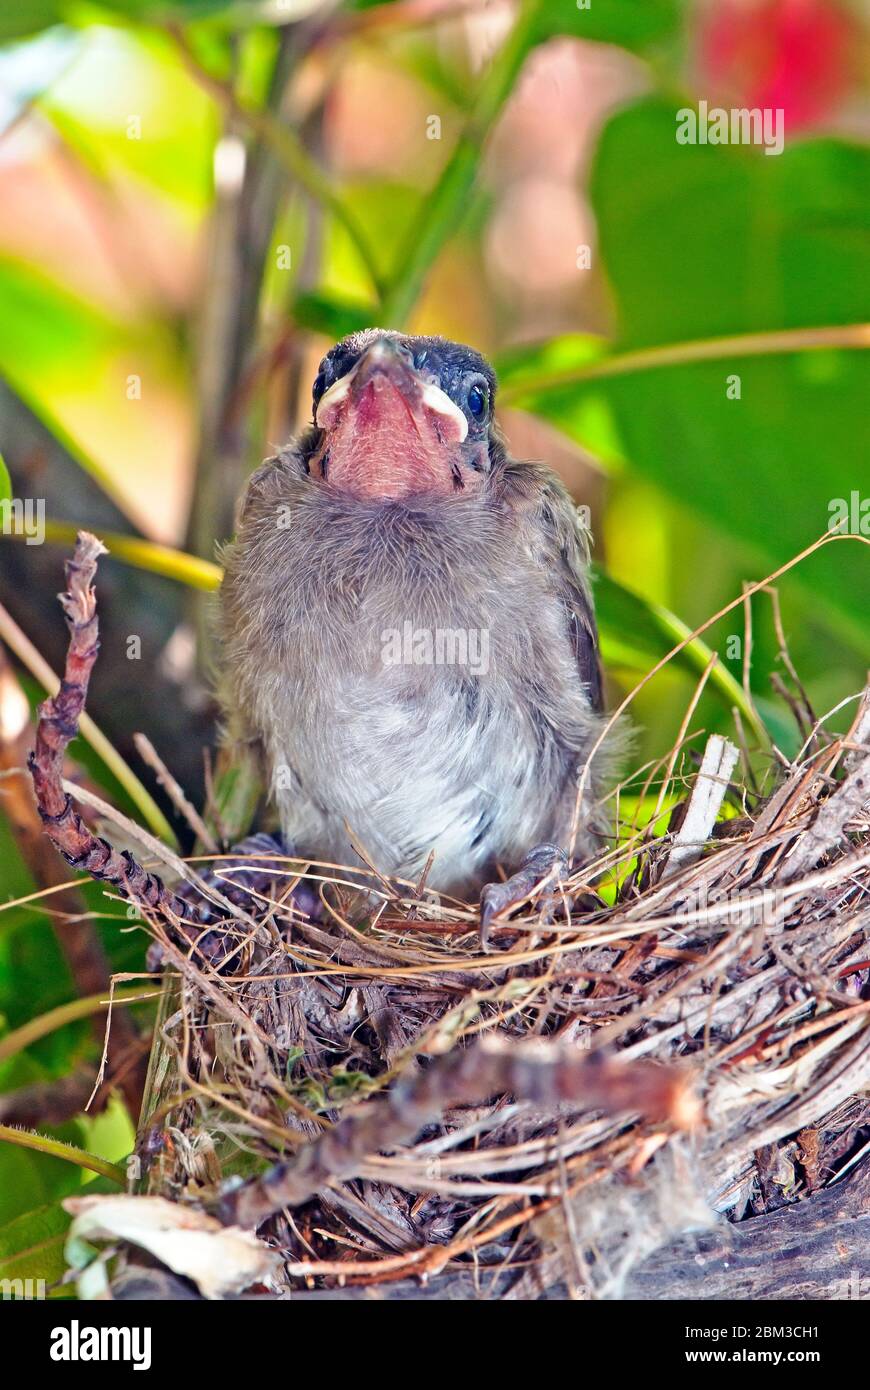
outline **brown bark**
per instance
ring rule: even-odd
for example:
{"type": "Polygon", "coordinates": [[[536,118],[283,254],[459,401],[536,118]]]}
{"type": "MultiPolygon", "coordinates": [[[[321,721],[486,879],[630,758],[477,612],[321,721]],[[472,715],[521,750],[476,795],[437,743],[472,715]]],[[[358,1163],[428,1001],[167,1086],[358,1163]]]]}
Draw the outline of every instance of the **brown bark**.
{"type": "Polygon", "coordinates": [[[710,1232],[686,1236],[662,1249],[634,1270],[625,1290],[626,1298],[658,1300],[772,1300],[824,1300],[866,1298],[870,1295],[870,1162],[865,1161],[848,1176],[803,1201],[787,1205],[776,1212],[732,1225],[723,1223],[710,1232]]]}
{"type": "Polygon", "coordinates": [[[64,676],[57,694],[40,705],[35,748],[29,759],[39,813],[46,836],[71,866],[113,886],[146,914],[157,913],[194,944],[204,935],[202,925],[196,922],[194,908],[166,887],[160,877],[145,870],[128,851],[119,852],[102,837],[94,835],[74,806],[62,783],[64,751],[78,731],[78,722],[85,706],[89,681],[99,649],[96,603],[93,581],[99,556],[108,552],[98,539],[85,531],[79,532],[73,559],[66,563],[67,590],[60,597],[70,635],[64,676]]]}

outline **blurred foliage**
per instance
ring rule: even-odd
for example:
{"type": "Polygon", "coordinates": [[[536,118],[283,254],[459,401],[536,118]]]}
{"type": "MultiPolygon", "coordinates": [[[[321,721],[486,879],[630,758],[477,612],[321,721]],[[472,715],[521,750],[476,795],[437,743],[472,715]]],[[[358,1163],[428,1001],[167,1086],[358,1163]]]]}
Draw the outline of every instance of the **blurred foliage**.
{"type": "MultiPolygon", "coordinates": [[[[801,11],[816,37],[795,56],[780,19],[788,0],[719,0],[737,57],[718,51],[707,0],[594,0],[591,6],[530,0],[509,7],[449,4],[426,23],[413,5],[288,0],[7,0],[0,10],[0,189],[5,215],[0,235],[0,446],[0,495],[46,499],[46,546],[0,537],[3,605],[56,669],[65,637],[54,599],[71,533],[82,523],[108,537],[112,556],[100,569],[102,646],[89,708],[131,765],[133,728],[144,728],[196,801],[203,800],[202,744],[214,741],[207,596],[219,577],[213,549],[231,530],[233,498],[258,460],[306,419],[316,359],[337,336],[374,322],[463,338],[491,353],[500,371],[504,429],[529,454],[549,457],[593,516],[597,606],[614,704],[679,642],[687,646],[635,700],[639,762],[667,750],[713,651],[720,653],[690,728],[690,748],[740,710],[761,782],[770,768],[769,738],[791,755],[802,739],[770,680],[784,669],[769,596],[754,598],[750,662],[740,605],[691,642],[691,631],[826,532],[833,499],[867,496],[867,323],[870,318],[870,168],[856,72],[863,22],[851,0],[807,0],[801,11]],[[775,76],[786,113],[785,151],[775,158],[758,148],[676,144],[676,110],[700,99],[750,105],[775,76]],[[822,52],[834,10],[855,64],[822,52]],[[142,661],[128,661],[130,635],[141,637],[142,661]],[[805,94],[822,92],[807,123],[805,94]]],[[[866,673],[870,616],[867,547],[856,538],[822,548],[778,584],[790,652],[819,713],[854,695],[866,673]]],[[[62,946],[65,929],[8,824],[1,822],[0,994],[0,1036],[82,993],[62,946]]],[[[65,1220],[58,1200],[95,1177],[58,1157],[0,1144],[0,1273],[58,1277],[65,1220]]],[[[86,1018],[60,1026],[2,1064],[0,1091],[13,1096],[97,1066],[100,1042],[86,1018]]],[[[118,905],[90,883],[76,885],[109,972],[142,969],[145,942],[118,905]]],[[[40,1128],[112,1163],[132,1145],[132,1121],[118,1098],[104,1112],[40,1128]]],[[[129,812],[143,814],[133,767],[109,766],[76,741],[74,772],[129,812]]],[[[679,772],[663,801],[625,794],[621,808],[643,826],[678,794],[679,772]]],[[[2,695],[35,706],[38,685],[13,659],[2,695]]]]}
{"type": "MultiPolygon", "coordinates": [[[[745,150],[675,144],[675,110],[647,101],[615,116],[602,137],[592,178],[592,192],[617,310],[621,351],[710,338],[870,321],[870,151],[828,140],[799,146],[772,160],[748,159],[745,150]]],[[[834,350],[752,358],[723,351],[718,361],[647,367],[608,381],[605,373],[583,383],[589,348],[582,340],[577,347],[578,380],[537,393],[526,378],[521,401],[594,450],[597,438],[587,429],[588,392],[605,406],[623,458],[665,490],[761,553],[771,569],[787,560],[828,527],[830,499],[848,496],[865,469],[867,367],[860,353],[834,350]],[[729,398],[726,388],[732,374],[739,379],[740,398],[729,398]]],[[[866,630],[869,597],[866,555],[852,551],[819,555],[800,579],[866,630]]],[[[570,350],[560,353],[562,371],[572,366],[570,350]]],[[[522,382],[522,361],[511,364],[522,382]]]]}

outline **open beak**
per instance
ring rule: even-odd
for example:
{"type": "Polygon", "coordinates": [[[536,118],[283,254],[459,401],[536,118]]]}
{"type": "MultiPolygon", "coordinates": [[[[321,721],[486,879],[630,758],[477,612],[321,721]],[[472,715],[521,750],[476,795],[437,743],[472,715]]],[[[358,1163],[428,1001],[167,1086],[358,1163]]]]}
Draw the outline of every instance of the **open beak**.
{"type": "Polygon", "coordinates": [[[400,433],[411,429],[423,438],[434,436],[440,444],[460,444],[468,434],[468,423],[465,415],[439,387],[423,379],[394,338],[384,337],[376,340],[360,357],[352,369],[331,386],[320,399],[315,414],[315,425],[326,431],[333,430],[337,425],[352,421],[356,428],[377,429],[389,426],[400,433]]]}

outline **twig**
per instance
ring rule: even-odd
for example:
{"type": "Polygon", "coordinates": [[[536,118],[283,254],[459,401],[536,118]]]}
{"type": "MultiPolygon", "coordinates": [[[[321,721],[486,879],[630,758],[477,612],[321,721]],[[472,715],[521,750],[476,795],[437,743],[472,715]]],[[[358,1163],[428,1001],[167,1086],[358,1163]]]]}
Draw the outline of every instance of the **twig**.
{"type": "Polygon", "coordinates": [[[682,824],[675,834],[670,854],[662,874],[662,880],[669,878],[679,870],[692,864],[700,858],[705,843],[709,840],[739,755],[737,747],[721,735],[712,735],[708,740],[701,765],[682,824]]]}
{"type": "Polygon", "coordinates": [[[650,824],[654,829],[662,810],[670,787],[680,750],[688,737],[690,724],[710,675],[718,660],[718,653],[713,651],[704,670],[699,678],[683,717],[663,775],[655,807],[651,817],[650,824]]]}
{"type": "Polygon", "coordinates": [[[768,592],[771,600],[774,625],[779,650],[778,654],[798,693],[802,706],[811,728],[817,723],[816,717],[804,686],[799,677],[789,651],[782,620],[781,608],[778,590],[772,587],[768,592]]]}
{"type": "Polygon", "coordinates": [[[165,765],[148,737],[143,732],[136,732],[133,737],[134,743],[143,761],[154,770],[159,784],[163,786],[173,803],[186,820],[205,850],[215,853],[219,852],[218,844],[177,781],[165,765]]]}
{"type": "MultiPolygon", "coordinates": [[[[154,832],[172,846],[177,843],[171,827],[163,814],[146,789],[108,739],[97,726],[87,713],[82,711],[79,721],[81,735],[91,746],[105,765],[117,778],[154,832]]],[[[48,694],[54,695],[60,684],[56,675],[40,653],[4,607],[0,603],[0,637],[48,694]]]]}
{"type": "Polygon", "coordinates": [[[269,110],[256,107],[238,95],[234,89],[202,65],[182,27],[169,22],[165,27],[177,45],[187,69],[195,80],[218,101],[224,105],[271,150],[285,171],[303,187],[309,195],[326,207],[347,232],[368,275],[378,298],[383,296],[383,282],[374,256],[365,235],[352,212],[336,194],[327,178],[310,157],[294,131],[269,110]]]}
{"type": "Polygon", "coordinates": [[[536,1041],[519,1044],[490,1036],[471,1048],[457,1048],[433,1062],[425,1071],[403,1079],[384,1099],[362,1107],[301,1150],[293,1161],[276,1165],[261,1177],[223,1193],[217,1211],[224,1224],[256,1228],[272,1214],[307,1201],[327,1185],[354,1176],[368,1155],[413,1139],[423,1127],[457,1105],[473,1103],[499,1093],[510,1093],[553,1111],[566,1100],[611,1113],[637,1112],[680,1128],[692,1128],[700,1119],[700,1108],[690,1088],[690,1073],[683,1067],[638,1063],[629,1064],[595,1053],[582,1053],[536,1041]]]}
{"type": "Polygon", "coordinates": [[[850,773],[857,769],[859,764],[870,750],[870,683],[863,693],[855,719],[846,739],[848,750],[844,759],[844,765],[846,769],[850,773]]]}
{"type": "MultiPolygon", "coordinates": [[[[860,350],[870,349],[870,323],[849,324],[758,332],[689,341],[633,350],[563,368],[546,368],[506,382],[500,390],[501,405],[518,405],[539,393],[596,380],[703,361],[772,355],[837,348],[860,350]]],[[[781,569],[758,585],[754,585],[736,603],[741,603],[748,594],[757,592],[785,571],[781,569]]]]}
{"type": "Polygon", "coordinates": [[[83,530],[78,536],[73,560],[66,562],[67,591],[60,597],[70,635],[64,677],[57,693],[39,706],[35,748],[28,759],[38,808],[46,834],[67,862],[98,880],[114,885],[124,897],[147,912],[157,912],[192,941],[199,937],[203,929],[189,920],[194,909],[168,890],[160,878],[142,868],[128,851],[118,852],[104,839],[94,835],[74,808],[72,800],[63,785],[64,750],[76,735],[85,704],[90,676],[98,653],[98,622],[93,581],[99,556],[108,553],[100,540],[83,530]]]}
{"type": "MultiPolygon", "coordinates": [[[[742,594],[721,608],[660,658],[623,699],[610,716],[599,734],[579,772],[568,852],[569,860],[573,858],[579,829],[580,816],[591,767],[598,752],[628,707],[652,679],[676,656],[693,641],[721,619],[756,593],[767,588],[775,581],[795,568],[814,553],[832,543],[840,541],[856,541],[870,546],[870,538],[848,534],[824,532],[810,545],[761,580],[748,586],[742,594]]],[[[870,324],[863,327],[863,346],[870,346],[870,324]]]]}
{"type": "Polygon", "coordinates": [[[812,725],[812,720],[807,720],[804,708],[799,698],[791,693],[778,671],[770,674],[770,683],[773,689],[790,708],[796,724],[800,738],[806,745],[810,741],[812,725]]]}
{"type": "Polygon", "coordinates": [[[783,882],[793,882],[816,865],[825,854],[839,845],[845,837],[845,825],[861,812],[870,799],[870,754],[866,754],[857,764],[849,777],[824,803],[811,826],[800,839],[785,863],[781,877],[783,882]]]}

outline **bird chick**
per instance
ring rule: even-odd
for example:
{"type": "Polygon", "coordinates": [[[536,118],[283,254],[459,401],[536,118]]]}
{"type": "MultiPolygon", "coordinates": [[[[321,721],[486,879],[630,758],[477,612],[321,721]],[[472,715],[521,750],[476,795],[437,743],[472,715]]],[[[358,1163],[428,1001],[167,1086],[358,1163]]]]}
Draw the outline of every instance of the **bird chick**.
{"type": "MultiPolygon", "coordinates": [[[[462,898],[481,893],[483,926],[524,897],[563,858],[575,808],[577,777],[601,728],[602,687],[596,629],[587,576],[588,535],[564,486],[545,465],[512,460],[494,423],[495,375],[480,353],[444,339],[370,329],[342,340],[322,360],[313,388],[314,423],[252,476],[240,504],[236,539],[226,548],[221,603],[223,662],[222,695],[230,737],[255,745],[262,754],[287,853],[343,864],[361,864],[357,844],[381,873],[416,881],[434,851],[427,887],[462,898]],[[516,873],[506,884],[496,882],[497,866],[516,873]]],[[[581,816],[580,853],[593,852],[595,778],[591,778],[581,816]]]]}

